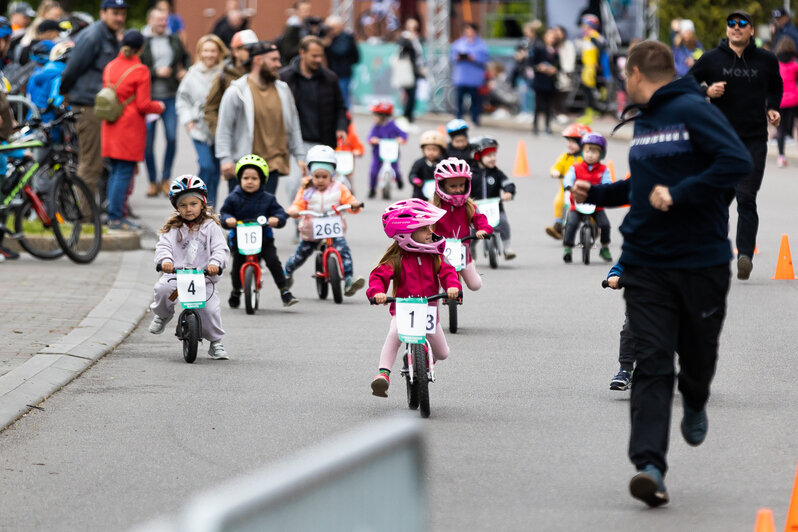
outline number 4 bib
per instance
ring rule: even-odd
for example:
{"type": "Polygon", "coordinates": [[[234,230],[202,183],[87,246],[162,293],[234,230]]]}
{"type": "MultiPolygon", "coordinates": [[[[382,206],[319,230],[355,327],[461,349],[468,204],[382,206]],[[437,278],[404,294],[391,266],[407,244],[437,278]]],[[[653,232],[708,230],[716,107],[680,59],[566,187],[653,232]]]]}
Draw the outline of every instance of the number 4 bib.
{"type": "Polygon", "coordinates": [[[204,274],[202,270],[188,269],[180,269],[176,271],[178,296],[180,300],[182,307],[187,309],[192,308],[204,308],[206,303],[206,287],[204,274]]]}

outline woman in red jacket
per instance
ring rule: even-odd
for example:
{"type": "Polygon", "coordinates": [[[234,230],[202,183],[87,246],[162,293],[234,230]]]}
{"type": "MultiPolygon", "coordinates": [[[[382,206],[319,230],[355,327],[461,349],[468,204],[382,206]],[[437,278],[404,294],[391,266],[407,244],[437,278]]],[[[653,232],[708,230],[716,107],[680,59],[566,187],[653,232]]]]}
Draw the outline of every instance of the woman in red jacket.
{"type": "Polygon", "coordinates": [[[103,75],[104,86],[114,86],[119,83],[116,90],[119,101],[126,104],[122,115],[114,122],[103,121],[101,134],[102,144],[102,156],[110,159],[110,171],[107,194],[108,200],[108,229],[134,229],[138,226],[123,217],[123,207],[129,185],[138,162],[143,160],[146,141],[146,114],[162,114],[164,107],[163,103],[151,100],[150,94],[151,80],[148,68],[141,63],[139,56],[146,40],[138,30],[132,29],[125,32],[119,56],[106,65],[103,75]]]}

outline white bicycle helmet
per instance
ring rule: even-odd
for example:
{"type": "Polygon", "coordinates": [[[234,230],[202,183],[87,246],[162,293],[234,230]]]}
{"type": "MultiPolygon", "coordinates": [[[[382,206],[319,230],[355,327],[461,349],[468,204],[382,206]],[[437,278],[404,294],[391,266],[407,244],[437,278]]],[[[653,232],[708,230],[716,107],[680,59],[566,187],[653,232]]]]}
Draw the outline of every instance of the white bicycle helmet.
{"type": "Polygon", "coordinates": [[[199,195],[202,199],[204,205],[207,205],[207,187],[203,180],[196,176],[190,175],[184,175],[174,179],[170,187],[169,196],[170,201],[175,208],[177,208],[177,203],[181,197],[189,193],[193,193],[199,195]]]}
{"type": "Polygon", "coordinates": [[[306,156],[306,162],[310,173],[312,173],[314,169],[314,165],[331,165],[331,173],[334,173],[337,165],[337,157],[333,148],[326,145],[316,145],[309,149],[306,156]]]}

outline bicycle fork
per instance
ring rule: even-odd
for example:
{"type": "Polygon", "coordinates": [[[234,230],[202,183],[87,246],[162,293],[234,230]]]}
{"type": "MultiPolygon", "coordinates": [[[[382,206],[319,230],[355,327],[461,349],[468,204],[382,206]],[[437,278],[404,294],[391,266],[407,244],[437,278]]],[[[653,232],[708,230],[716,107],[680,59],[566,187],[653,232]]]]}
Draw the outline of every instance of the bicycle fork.
{"type": "MultiPolygon", "coordinates": [[[[425,338],[425,353],[427,357],[427,374],[429,382],[435,382],[433,353],[431,346],[425,338]]],[[[408,371],[410,383],[413,384],[414,380],[414,362],[412,354],[411,344],[406,344],[406,357],[408,366],[406,371],[408,371]]]]}

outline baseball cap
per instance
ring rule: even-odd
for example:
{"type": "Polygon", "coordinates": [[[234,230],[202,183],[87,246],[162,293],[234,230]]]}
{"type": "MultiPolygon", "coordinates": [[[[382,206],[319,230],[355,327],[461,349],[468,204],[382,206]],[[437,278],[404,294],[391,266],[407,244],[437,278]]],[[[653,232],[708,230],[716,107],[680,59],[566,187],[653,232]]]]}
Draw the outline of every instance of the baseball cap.
{"type": "Polygon", "coordinates": [[[108,9],[128,9],[129,7],[125,0],[102,0],[100,7],[101,10],[108,9]]]}
{"type": "Polygon", "coordinates": [[[42,33],[48,31],[63,31],[58,21],[50,20],[46,19],[42,20],[37,29],[37,33],[42,33]]]}
{"type": "Polygon", "coordinates": [[[772,15],[773,19],[778,19],[784,16],[789,16],[789,11],[783,8],[779,8],[772,11],[772,15]]]}
{"type": "Polygon", "coordinates": [[[141,32],[135,29],[130,29],[124,32],[122,42],[122,46],[128,46],[135,50],[140,50],[144,46],[145,40],[141,32]]]}
{"type": "Polygon", "coordinates": [[[753,23],[751,15],[745,11],[741,10],[735,10],[727,16],[727,21],[731,20],[734,18],[738,18],[746,20],[749,24],[753,23]]]}
{"type": "Polygon", "coordinates": [[[259,41],[253,44],[249,45],[248,49],[250,58],[260,55],[270,53],[275,51],[279,51],[276,45],[270,41],[262,40],[264,41],[259,41]]]}
{"type": "Polygon", "coordinates": [[[33,18],[36,16],[36,12],[32,8],[28,2],[20,1],[10,3],[8,11],[9,15],[16,14],[22,14],[29,18],[33,18]]]}
{"type": "Polygon", "coordinates": [[[257,43],[258,39],[256,33],[250,29],[242,30],[238,33],[238,35],[242,45],[251,45],[257,43]]]}

